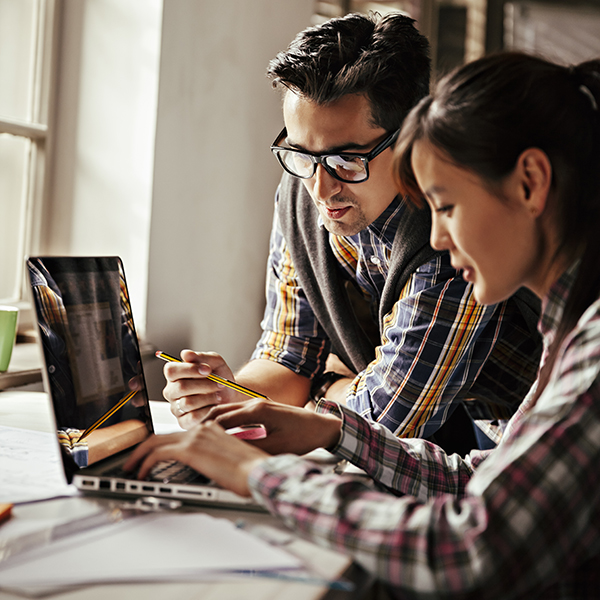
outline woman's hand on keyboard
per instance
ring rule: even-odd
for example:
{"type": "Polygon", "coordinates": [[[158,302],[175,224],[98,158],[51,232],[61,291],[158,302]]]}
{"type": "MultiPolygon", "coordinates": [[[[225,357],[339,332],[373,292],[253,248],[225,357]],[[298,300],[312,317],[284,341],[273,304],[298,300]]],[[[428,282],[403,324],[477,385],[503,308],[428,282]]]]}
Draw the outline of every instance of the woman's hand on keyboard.
{"type": "Polygon", "coordinates": [[[224,430],[218,423],[211,421],[197,426],[186,432],[152,436],[136,448],[124,466],[125,470],[132,471],[138,468],[138,479],[144,479],[155,464],[161,461],[176,460],[189,466],[216,482],[217,484],[242,496],[249,496],[248,475],[255,465],[269,456],[266,452],[230,435],[226,434],[224,430]]]}

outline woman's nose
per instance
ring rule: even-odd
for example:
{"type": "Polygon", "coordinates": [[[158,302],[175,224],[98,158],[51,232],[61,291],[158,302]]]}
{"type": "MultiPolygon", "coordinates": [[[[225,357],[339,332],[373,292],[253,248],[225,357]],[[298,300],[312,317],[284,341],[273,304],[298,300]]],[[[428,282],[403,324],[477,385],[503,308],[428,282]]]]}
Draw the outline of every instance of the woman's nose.
{"type": "Polygon", "coordinates": [[[430,237],[430,244],[433,249],[438,250],[449,250],[452,244],[447,230],[434,211],[432,214],[432,223],[430,237]]]}

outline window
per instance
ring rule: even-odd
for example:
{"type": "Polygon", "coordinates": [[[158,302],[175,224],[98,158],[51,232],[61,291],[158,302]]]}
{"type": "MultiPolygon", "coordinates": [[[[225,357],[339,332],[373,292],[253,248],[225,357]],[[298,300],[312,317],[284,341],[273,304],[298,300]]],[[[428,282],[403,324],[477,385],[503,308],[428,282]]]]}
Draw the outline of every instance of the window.
{"type": "Polygon", "coordinates": [[[37,252],[40,244],[42,207],[49,135],[48,119],[50,111],[52,55],[57,0],[0,0],[0,122],[0,302],[23,305],[24,255],[37,252]]]}

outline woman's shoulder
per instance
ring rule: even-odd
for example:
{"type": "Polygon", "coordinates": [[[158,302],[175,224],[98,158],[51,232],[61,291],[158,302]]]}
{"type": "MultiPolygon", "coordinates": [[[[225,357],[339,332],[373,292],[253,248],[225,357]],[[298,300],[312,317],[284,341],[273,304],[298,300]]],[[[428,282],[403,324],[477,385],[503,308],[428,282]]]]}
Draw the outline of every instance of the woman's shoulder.
{"type": "Polygon", "coordinates": [[[600,297],[585,310],[584,312],[571,332],[567,337],[564,344],[566,350],[584,355],[591,353],[591,355],[600,358],[600,297]]]}
{"type": "Polygon", "coordinates": [[[586,392],[594,385],[600,390],[600,297],[584,312],[573,329],[564,340],[555,364],[549,385],[553,388],[555,393],[566,398],[578,396],[586,392]]]}

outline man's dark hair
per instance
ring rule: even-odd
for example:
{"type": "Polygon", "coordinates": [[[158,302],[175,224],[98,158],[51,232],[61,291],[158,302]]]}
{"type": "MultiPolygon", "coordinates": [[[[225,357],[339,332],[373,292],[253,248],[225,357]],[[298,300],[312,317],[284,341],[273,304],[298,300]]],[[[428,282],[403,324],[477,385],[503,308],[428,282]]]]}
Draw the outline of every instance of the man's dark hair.
{"type": "Polygon", "coordinates": [[[400,13],[391,13],[382,17],[374,12],[368,15],[354,14],[332,19],[319,26],[308,28],[297,35],[286,51],[279,53],[269,64],[267,75],[274,81],[318,104],[328,104],[348,94],[363,94],[369,99],[374,124],[389,131],[398,129],[411,108],[429,93],[430,63],[428,40],[414,27],[414,20],[400,13]]]}

